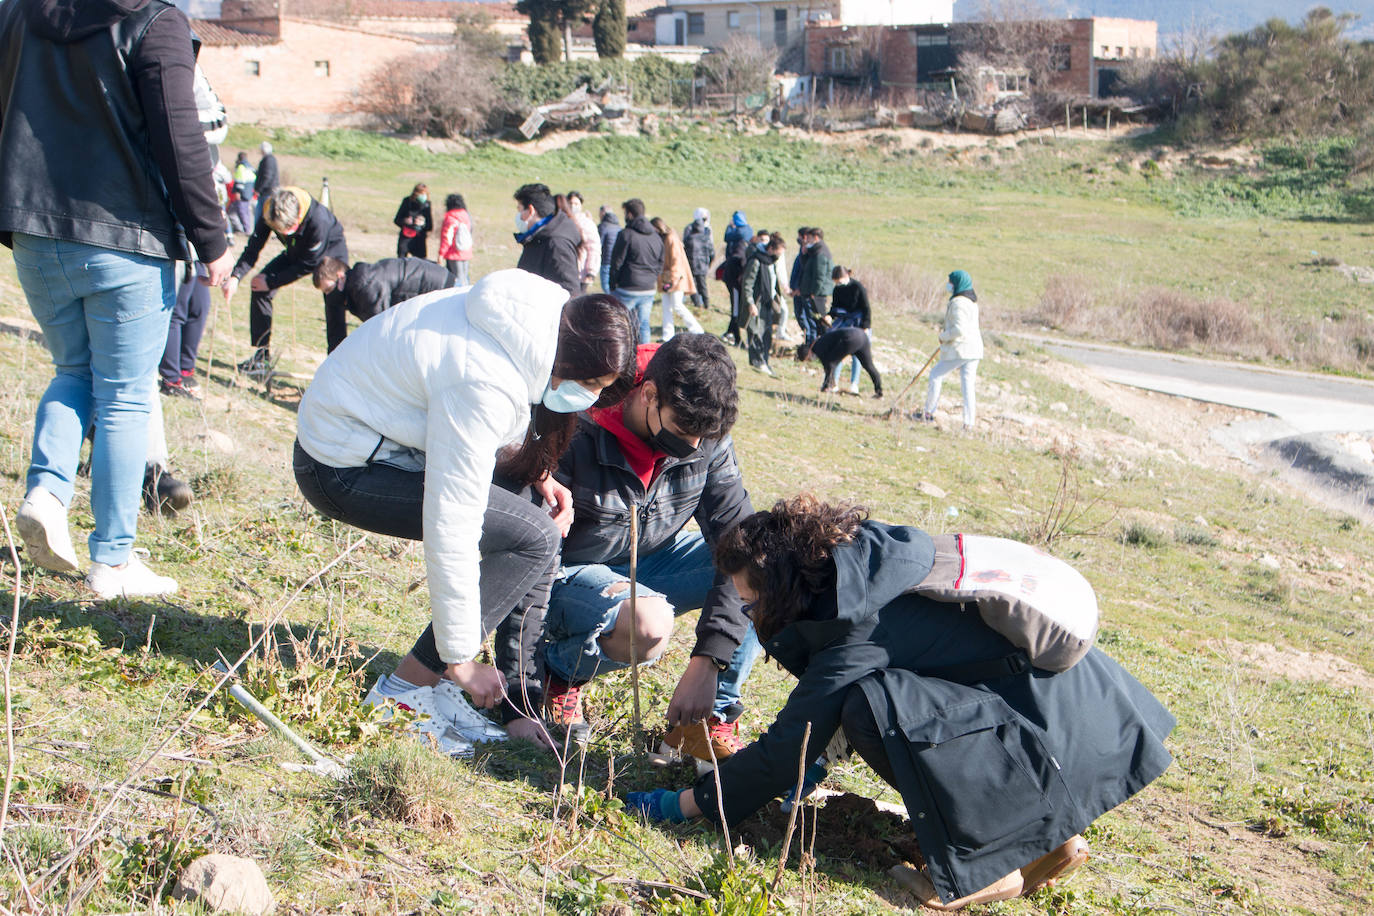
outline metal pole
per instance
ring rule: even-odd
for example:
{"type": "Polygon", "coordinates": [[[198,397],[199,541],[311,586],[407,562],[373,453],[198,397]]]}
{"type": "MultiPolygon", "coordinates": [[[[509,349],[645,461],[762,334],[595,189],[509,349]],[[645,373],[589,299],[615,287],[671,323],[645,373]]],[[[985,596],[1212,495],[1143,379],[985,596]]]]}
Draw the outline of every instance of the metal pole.
{"type": "Polygon", "coordinates": [[[637,646],[637,570],[639,539],[639,518],[638,507],[632,504],[630,521],[629,604],[631,678],[633,701],[633,732],[636,752],[644,750],[640,700],[639,661],[637,646]]]}
{"type": "Polygon", "coordinates": [[[940,352],[940,348],[938,346],[931,354],[909,383],[905,387],[897,397],[889,409],[884,416],[889,417],[895,414],[900,403],[916,382],[926,370],[933,362],[940,352]]]}
{"type": "MultiPolygon", "coordinates": [[[[343,768],[335,761],[323,755],[297,734],[240,685],[230,680],[227,685],[230,695],[259,719],[291,743],[311,760],[317,770],[325,774],[340,777],[344,774],[343,768]]],[[[220,661],[214,665],[215,670],[227,674],[229,669],[220,661]]]]}

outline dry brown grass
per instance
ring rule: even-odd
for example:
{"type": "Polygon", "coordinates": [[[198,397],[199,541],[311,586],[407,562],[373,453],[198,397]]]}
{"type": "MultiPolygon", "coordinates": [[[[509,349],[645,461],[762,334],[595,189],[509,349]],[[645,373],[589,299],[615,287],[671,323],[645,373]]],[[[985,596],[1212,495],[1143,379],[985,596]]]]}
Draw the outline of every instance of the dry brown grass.
{"type": "Polygon", "coordinates": [[[1051,275],[1038,304],[1020,317],[1024,322],[1101,340],[1119,341],[1160,350],[1189,351],[1236,357],[1284,361],[1309,369],[1364,373],[1374,372],[1374,322],[1368,314],[1331,313],[1318,318],[1297,318],[1276,315],[1250,305],[1222,297],[1199,298],[1180,290],[1160,287],[1103,291],[1085,277],[1073,275],[1051,275]]]}

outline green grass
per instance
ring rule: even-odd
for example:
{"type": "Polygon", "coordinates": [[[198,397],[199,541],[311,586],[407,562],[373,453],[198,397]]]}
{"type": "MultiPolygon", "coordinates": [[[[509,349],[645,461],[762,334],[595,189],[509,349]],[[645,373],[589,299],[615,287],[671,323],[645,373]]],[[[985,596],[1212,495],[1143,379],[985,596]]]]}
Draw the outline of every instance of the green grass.
{"type": "MultiPolygon", "coordinates": [[[[14,683],[17,779],[6,837],[30,881],[65,850],[117,783],[206,695],[203,665],[240,654],[280,610],[268,653],[251,664],[247,684],[303,732],[338,756],[356,753],[353,778],[342,785],[278,769],[299,756],[230,702],[215,700],[134,784],[145,789],[117,805],[72,878],[49,889],[49,902],[72,900],[93,874],[86,911],[149,910],[166,876],[200,848],[251,855],[262,863],[281,905],[302,911],[564,913],[706,912],[693,894],[651,894],[647,880],[709,896],[720,913],[756,912],[779,851],[766,844],[729,865],[715,832],[699,825],[660,829],[633,822],[618,807],[624,790],[691,781],[683,769],[653,770],[631,753],[629,677],[603,677],[589,691],[595,741],[585,760],[502,746],[469,762],[449,762],[415,749],[355,710],[365,682],[392,667],[429,615],[418,545],[372,536],[290,602],[299,587],[353,544],[359,534],[304,507],[288,470],[298,388],[238,386],[226,366],[246,353],[246,296],[216,310],[202,351],[206,402],[165,402],[175,465],[198,485],[198,503],[179,519],[142,518],[138,540],[183,587],[175,603],[93,602],[74,579],[25,571],[14,683]]],[[[821,398],[815,371],[777,358],[775,381],[741,368],[738,449],[755,506],[805,489],[867,503],[876,517],[941,529],[1026,537],[1059,508],[1069,511],[1051,546],[1092,580],[1104,610],[1100,645],[1151,688],[1180,719],[1169,744],[1178,760],[1159,782],[1092,826],[1093,863],[1060,888],[984,912],[1359,913],[1374,891],[1369,835],[1374,818],[1373,545],[1362,523],[1300,502],[1270,482],[1193,462],[1181,444],[1098,399],[1042,351],[1004,340],[980,367],[981,427],[973,436],[881,418],[878,402],[821,398]],[[1292,659],[1336,657],[1365,677],[1362,687],[1272,670],[1251,650],[1268,645],[1292,659]],[[922,494],[921,481],[941,487],[945,499],[922,494]]],[[[1292,267],[1318,239],[1352,260],[1366,249],[1362,227],[1215,213],[1185,217],[1151,200],[1144,179],[1111,166],[1113,153],[1069,146],[996,153],[997,167],[947,162],[947,153],[901,156],[715,135],[657,142],[600,140],[536,159],[492,147],[466,157],[431,157],[397,141],[337,133],[277,141],[288,176],[313,190],[327,174],[356,257],[377,258],[393,250],[390,213],[416,179],[464,191],[478,219],[477,273],[514,263],[509,192],[526,179],[582,189],[591,203],[641,196],[677,224],[705,203],[721,225],[736,205],[765,225],[823,224],[838,259],[916,279],[966,265],[986,298],[1013,311],[1033,301],[1045,274],[1096,265],[1121,282],[1237,284],[1265,291],[1264,306],[1300,313],[1320,307],[1326,275],[1292,267]],[[724,172],[734,154],[803,176],[755,184],[724,172]]],[[[879,871],[839,854],[823,854],[800,876],[793,857],[771,911],[914,912],[879,871]]],[[[0,362],[11,392],[0,405],[0,466],[12,508],[22,492],[33,410],[49,373],[41,347],[3,335],[0,362]]],[[[876,303],[876,334],[895,395],[935,339],[927,310],[896,297],[876,303]]],[[[297,284],[278,297],[277,331],[287,367],[307,372],[323,353],[319,298],[297,284]]],[[[666,658],[643,674],[646,726],[656,728],[693,637],[687,614],[666,658]]],[[[749,684],[749,733],[763,728],[792,685],[773,665],[760,664],[749,684]]],[[[833,783],[851,791],[898,801],[860,762],[838,768],[833,783]]],[[[0,260],[0,317],[26,315],[9,260],[0,260]]],[[[14,869],[0,868],[6,907],[22,899],[14,869]]],[[[71,513],[76,532],[90,529],[84,482],[71,513]]]]}

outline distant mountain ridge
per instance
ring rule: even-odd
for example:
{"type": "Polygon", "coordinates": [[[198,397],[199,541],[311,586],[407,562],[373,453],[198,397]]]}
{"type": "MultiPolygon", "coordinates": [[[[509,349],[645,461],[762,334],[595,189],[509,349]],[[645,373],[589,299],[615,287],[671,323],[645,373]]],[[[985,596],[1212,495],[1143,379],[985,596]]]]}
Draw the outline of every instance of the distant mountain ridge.
{"type": "MultiPolygon", "coordinates": [[[[1050,0],[1045,5],[1053,12],[1075,17],[1095,16],[1152,19],[1158,22],[1161,40],[1166,41],[1169,36],[1201,29],[1219,35],[1245,31],[1271,18],[1281,18],[1290,22],[1297,22],[1313,7],[1326,6],[1335,12],[1351,12],[1359,16],[1347,34],[1356,39],[1374,39],[1374,0],[1333,0],[1325,3],[1287,0],[1155,0],[1050,0]]],[[[955,0],[955,19],[968,18],[977,4],[969,0],[955,0]]]]}

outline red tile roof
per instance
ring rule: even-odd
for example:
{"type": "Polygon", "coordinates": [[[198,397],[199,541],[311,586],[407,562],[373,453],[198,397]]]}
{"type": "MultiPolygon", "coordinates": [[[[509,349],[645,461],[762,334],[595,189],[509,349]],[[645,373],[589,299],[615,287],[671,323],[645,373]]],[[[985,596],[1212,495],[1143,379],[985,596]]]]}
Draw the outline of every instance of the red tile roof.
{"type": "Polygon", "coordinates": [[[280,40],[272,36],[243,31],[212,20],[192,20],[192,30],[205,46],[257,46],[275,44],[280,40]]]}
{"type": "Polygon", "coordinates": [[[294,0],[286,10],[286,16],[297,18],[331,18],[336,19],[383,18],[450,19],[461,13],[485,12],[494,17],[519,16],[513,3],[455,2],[442,2],[438,0],[345,0],[294,0]]]}

